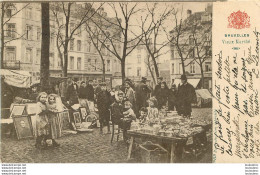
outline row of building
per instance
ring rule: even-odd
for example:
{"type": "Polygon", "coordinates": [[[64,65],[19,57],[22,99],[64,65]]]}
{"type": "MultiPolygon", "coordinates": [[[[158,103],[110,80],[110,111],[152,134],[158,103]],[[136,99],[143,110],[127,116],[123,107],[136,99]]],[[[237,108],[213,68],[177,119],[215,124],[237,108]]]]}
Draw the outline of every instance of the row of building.
{"type": "MultiPolygon", "coordinates": [[[[22,3],[16,3],[14,8],[7,9],[5,15],[5,19],[12,17],[5,25],[6,31],[4,37],[6,41],[10,41],[5,45],[4,54],[4,69],[13,69],[29,71],[36,79],[39,78],[41,50],[41,8],[40,3],[32,3],[28,4],[22,3]],[[25,8],[13,16],[16,11],[23,8],[25,8]],[[14,38],[20,38],[14,40],[14,38]]],[[[68,62],[68,77],[77,77],[81,80],[86,81],[90,79],[97,83],[102,81],[102,65],[100,57],[97,51],[93,45],[89,37],[84,23],[78,30],[69,43],[68,62]]],[[[126,58],[126,76],[136,81],[140,81],[141,77],[148,77],[149,81],[153,79],[146,63],[149,55],[146,50],[145,46],[140,45],[126,58]]],[[[182,73],[181,62],[177,51],[174,44],[169,44],[168,48],[171,52],[167,55],[163,55],[164,59],[159,59],[158,64],[161,76],[170,84],[174,81],[178,82],[182,73]]],[[[50,41],[50,74],[54,77],[60,77],[62,74],[59,53],[57,49],[55,31],[57,27],[54,16],[50,13],[50,28],[51,32],[50,41]]],[[[120,84],[121,72],[120,60],[108,51],[104,50],[104,55],[106,74],[106,80],[110,82],[114,86],[120,84]]],[[[200,66],[193,60],[196,56],[195,48],[191,55],[185,60],[185,64],[188,64],[186,68],[186,73],[196,88],[201,86],[201,75],[200,66]]],[[[208,26],[212,25],[212,6],[207,6],[205,11],[192,14],[191,11],[187,11],[189,16],[185,19],[185,23],[191,20],[197,20],[204,26],[208,26]]],[[[203,63],[204,75],[204,88],[211,89],[211,78],[212,80],[211,63],[212,57],[211,52],[207,53],[208,59],[203,63]]],[[[188,29],[181,39],[183,42],[190,36],[190,32],[188,29]]],[[[72,29],[74,24],[73,21],[77,22],[78,18],[74,18],[70,24],[72,29]]],[[[61,16],[59,20],[65,24],[65,17],[61,16]]],[[[187,47],[191,47],[194,43],[190,42],[187,47]]],[[[211,49],[211,45],[206,46],[211,49]]],[[[108,20],[113,20],[111,19],[107,17],[108,20]]],[[[122,46],[118,45],[119,49],[122,46]]],[[[206,31],[201,30],[202,33],[206,31]]],[[[112,30],[118,30],[115,28],[112,30]]]]}

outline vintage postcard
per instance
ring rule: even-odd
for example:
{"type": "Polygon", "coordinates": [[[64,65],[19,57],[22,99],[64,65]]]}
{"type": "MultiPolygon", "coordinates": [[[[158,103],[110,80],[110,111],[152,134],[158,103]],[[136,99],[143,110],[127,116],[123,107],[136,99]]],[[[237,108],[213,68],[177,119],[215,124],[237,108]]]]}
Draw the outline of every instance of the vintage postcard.
{"type": "Polygon", "coordinates": [[[258,2],[191,2],[147,1],[137,2],[123,1],[113,2],[71,1],[17,2],[5,1],[1,3],[1,70],[1,163],[214,163],[244,163],[259,162],[259,107],[258,103],[259,69],[259,51],[260,11],[258,2]],[[26,113],[10,118],[10,106],[17,106],[22,104],[26,107],[35,105],[34,114],[26,113]],[[22,135],[16,124],[21,120],[25,121],[31,131],[22,135]]]}

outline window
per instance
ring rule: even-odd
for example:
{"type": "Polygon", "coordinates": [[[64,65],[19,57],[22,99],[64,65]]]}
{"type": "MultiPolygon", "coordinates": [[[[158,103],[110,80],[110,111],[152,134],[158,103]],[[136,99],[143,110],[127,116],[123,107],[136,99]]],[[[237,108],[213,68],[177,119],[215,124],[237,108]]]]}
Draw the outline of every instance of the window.
{"type": "Polygon", "coordinates": [[[6,36],[11,38],[15,38],[16,36],[16,29],[15,24],[7,24],[7,29],[6,36]]]}
{"type": "Polygon", "coordinates": [[[193,36],[189,36],[189,44],[192,45],[194,44],[194,40],[193,36]]]}
{"type": "Polygon", "coordinates": [[[170,74],[174,74],[175,73],[174,70],[174,63],[172,63],[172,73],[170,74]]]}
{"type": "Polygon", "coordinates": [[[54,67],[54,53],[51,52],[49,55],[50,63],[50,67],[54,67]]]}
{"type": "Polygon", "coordinates": [[[107,60],[107,65],[106,63],[107,69],[107,71],[110,72],[111,71],[110,68],[110,60],[107,60]]]}
{"type": "Polygon", "coordinates": [[[5,60],[11,61],[15,61],[16,59],[16,48],[14,47],[6,47],[5,52],[5,60]]]}
{"type": "Polygon", "coordinates": [[[96,72],[97,68],[97,59],[95,59],[95,67],[94,69],[96,72]]]}
{"type": "Polygon", "coordinates": [[[31,63],[32,61],[32,49],[30,48],[26,48],[25,62],[26,62],[29,63],[27,62],[31,63]]]}
{"type": "Polygon", "coordinates": [[[77,43],[77,51],[81,51],[81,40],[78,40],[77,43]]]}
{"type": "Polygon", "coordinates": [[[141,55],[138,54],[137,56],[138,60],[138,63],[141,63],[141,55]]]}
{"type": "Polygon", "coordinates": [[[131,67],[128,67],[127,70],[127,76],[131,76],[131,67]]]}
{"type": "Polygon", "coordinates": [[[81,57],[78,57],[77,60],[77,70],[81,70],[81,57]]]}
{"type": "Polygon", "coordinates": [[[110,45],[107,45],[107,48],[109,48],[105,50],[107,50],[107,55],[110,56],[111,56],[111,53],[108,49],[110,49],[110,45]]]}
{"type": "Polygon", "coordinates": [[[88,59],[87,70],[88,71],[90,72],[91,70],[91,59],[88,59]]]}
{"type": "Polygon", "coordinates": [[[31,40],[33,39],[33,35],[32,26],[28,25],[26,27],[26,39],[31,40]]]}
{"type": "Polygon", "coordinates": [[[54,40],[55,39],[53,33],[50,38],[50,45],[53,45],[55,43],[54,40]]]}
{"type": "Polygon", "coordinates": [[[182,63],[179,63],[179,74],[183,74],[182,63]]]}
{"type": "Polygon", "coordinates": [[[91,42],[88,42],[88,52],[91,52],[91,42]]]}
{"type": "Polygon", "coordinates": [[[30,7],[26,9],[26,19],[32,19],[32,8],[30,7]]]}
{"type": "Polygon", "coordinates": [[[72,33],[73,28],[74,30],[75,25],[76,24],[72,23],[70,25],[70,30],[72,33]]]}
{"type": "Polygon", "coordinates": [[[211,62],[206,62],[205,65],[205,72],[209,72],[212,71],[211,64],[211,62]]]}
{"type": "Polygon", "coordinates": [[[137,49],[138,53],[141,53],[141,47],[138,47],[137,49]]]}
{"type": "Polygon", "coordinates": [[[12,10],[14,9],[11,8],[9,8],[5,10],[6,12],[6,16],[7,18],[11,18],[12,14],[12,10]]]}
{"type": "Polygon", "coordinates": [[[74,39],[71,39],[70,42],[70,50],[73,51],[74,49],[74,39]]]}
{"type": "Polygon", "coordinates": [[[37,27],[37,40],[40,40],[41,38],[41,28],[37,27]]]}
{"type": "Polygon", "coordinates": [[[70,59],[70,69],[73,70],[74,68],[74,57],[71,56],[70,59]]]}
{"type": "Polygon", "coordinates": [[[195,73],[195,62],[191,62],[193,63],[190,63],[190,73],[195,73]]]}
{"type": "Polygon", "coordinates": [[[207,56],[211,56],[212,54],[211,47],[209,46],[205,46],[205,55],[207,56]]]}
{"type": "Polygon", "coordinates": [[[81,32],[81,28],[80,26],[77,30],[77,34],[80,38],[81,37],[82,31],[81,32]]]}
{"type": "Polygon", "coordinates": [[[138,67],[137,70],[137,76],[141,76],[141,67],[138,67]]]}
{"type": "Polygon", "coordinates": [[[36,57],[35,64],[39,64],[40,62],[41,54],[41,50],[39,49],[37,49],[36,53],[36,57]]]}

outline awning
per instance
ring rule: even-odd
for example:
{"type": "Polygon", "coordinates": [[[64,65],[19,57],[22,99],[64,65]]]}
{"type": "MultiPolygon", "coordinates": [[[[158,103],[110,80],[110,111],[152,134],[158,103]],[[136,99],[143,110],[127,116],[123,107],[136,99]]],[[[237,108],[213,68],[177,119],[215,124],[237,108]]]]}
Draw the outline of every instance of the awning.
{"type": "MultiPolygon", "coordinates": [[[[199,79],[197,78],[195,79],[187,79],[187,82],[191,84],[194,88],[198,88],[197,87],[200,81],[200,77],[199,79]]],[[[181,79],[175,79],[174,82],[174,84],[178,87],[179,84],[181,84],[181,79]]]]}
{"type": "Polygon", "coordinates": [[[0,71],[0,75],[4,77],[4,82],[8,84],[9,85],[21,88],[29,88],[31,84],[31,74],[27,71],[22,71],[2,69],[0,71]]]}

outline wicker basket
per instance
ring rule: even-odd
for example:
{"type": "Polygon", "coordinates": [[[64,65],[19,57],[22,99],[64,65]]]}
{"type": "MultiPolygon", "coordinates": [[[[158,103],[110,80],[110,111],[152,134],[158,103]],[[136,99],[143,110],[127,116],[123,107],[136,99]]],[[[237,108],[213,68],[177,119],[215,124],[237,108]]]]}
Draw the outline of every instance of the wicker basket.
{"type": "Polygon", "coordinates": [[[142,163],[167,163],[168,161],[168,151],[161,146],[153,143],[149,141],[139,146],[140,147],[141,159],[142,163]]]}

